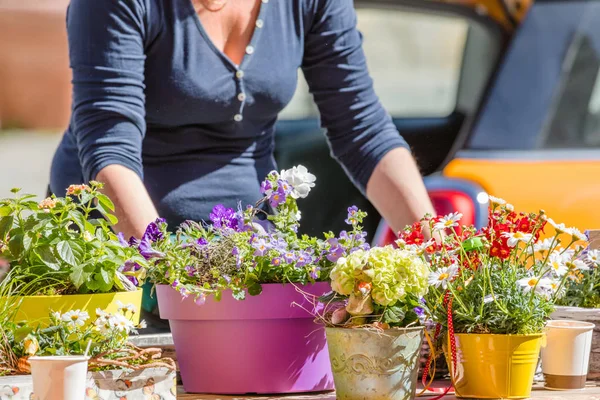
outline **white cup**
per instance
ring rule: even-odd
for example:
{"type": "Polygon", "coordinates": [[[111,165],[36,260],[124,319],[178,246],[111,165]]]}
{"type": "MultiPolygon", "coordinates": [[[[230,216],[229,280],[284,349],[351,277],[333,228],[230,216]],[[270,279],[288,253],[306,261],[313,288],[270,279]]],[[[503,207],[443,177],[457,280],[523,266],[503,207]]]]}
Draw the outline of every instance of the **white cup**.
{"type": "Polygon", "coordinates": [[[541,351],[542,363],[542,369],[545,381],[545,387],[558,390],[577,389],[584,389],[588,370],[594,324],[586,322],[570,320],[550,320],[546,326],[546,342],[541,351]]]}
{"type": "Polygon", "coordinates": [[[87,377],[88,363],[89,357],[81,356],[44,356],[42,357],[31,357],[27,360],[30,362],[33,381],[33,392],[35,400],[83,400],[85,396],[87,377]]]}

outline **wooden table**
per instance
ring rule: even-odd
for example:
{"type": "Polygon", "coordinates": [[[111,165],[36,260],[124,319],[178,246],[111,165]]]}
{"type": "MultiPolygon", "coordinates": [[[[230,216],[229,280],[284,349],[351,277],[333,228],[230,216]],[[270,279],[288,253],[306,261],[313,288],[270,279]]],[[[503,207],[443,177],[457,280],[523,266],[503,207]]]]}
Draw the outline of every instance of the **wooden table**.
{"type": "MultiPolygon", "coordinates": [[[[178,399],[187,400],[336,400],[335,393],[331,392],[325,393],[290,395],[284,396],[280,395],[264,396],[238,396],[214,395],[192,394],[186,394],[181,386],[179,389],[178,399]]],[[[554,391],[546,390],[538,386],[534,387],[531,398],[541,400],[600,400],[600,382],[589,382],[586,389],[578,391],[554,391]]],[[[458,399],[453,395],[444,396],[444,400],[453,400],[458,399]]],[[[436,382],[435,387],[444,387],[447,382],[436,382]]],[[[419,398],[426,400],[433,396],[423,396],[419,398]]]]}

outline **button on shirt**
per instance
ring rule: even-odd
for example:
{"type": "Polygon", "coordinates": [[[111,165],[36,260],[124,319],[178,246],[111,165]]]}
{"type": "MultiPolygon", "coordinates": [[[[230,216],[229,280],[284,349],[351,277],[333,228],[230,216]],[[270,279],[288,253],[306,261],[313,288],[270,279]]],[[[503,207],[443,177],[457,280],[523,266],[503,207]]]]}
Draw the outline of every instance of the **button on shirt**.
{"type": "Polygon", "coordinates": [[[212,207],[219,203],[235,208],[238,203],[251,204],[260,198],[260,182],[275,166],[273,156],[274,125],[278,114],[292,98],[296,87],[298,67],[302,69],[319,109],[334,156],[346,169],[357,186],[363,191],[377,163],[390,149],[407,146],[376,97],[367,70],[352,0],[262,0],[253,35],[240,65],[236,65],[214,46],[197,16],[190,0],[71,0],[67,20],[70,60],[73,72],[73,111],[70,124],[53,160],[50,189],[59,195],[68,185],[94,179],[100,170],[113,163],[126,166],[141,176],[159,212],[172,225],[188,219],[207,220],[212,207]]]}

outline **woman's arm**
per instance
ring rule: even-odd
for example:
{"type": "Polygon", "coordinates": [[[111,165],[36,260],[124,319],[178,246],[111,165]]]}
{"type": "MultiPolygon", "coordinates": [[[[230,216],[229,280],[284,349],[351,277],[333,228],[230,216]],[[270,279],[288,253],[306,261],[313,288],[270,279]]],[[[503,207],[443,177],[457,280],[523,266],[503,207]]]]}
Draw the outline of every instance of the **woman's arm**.
{"type": "Polygon", "coordinates": [[[76,138],[83,176],[86,181],[94,179],[105,183],[105,192],[115,201],[117,217],[120,221],[116,228],[127,236],[141,237],[148,223],[157,218],[157,213],[143,184],[142,177],[143,172],[141,150],[146,129],[144,83],[145,46],[151,38],[145,0],[71,0],[67,16],[70,62],[73,73],[73,111],[71,127],[76,138]]]}
{"type": "Polygon", "coordinates": [[[356,27],[356,16],[352,0],[314,0],[306,2],[311,4],[309,18],[312,22],[305,37],[305,50],[302,68],[321,115],[321,123],[327,130],[327,136],[334,156],[339,161],[355,184],[369,199],[395,231],[422,218],[427,213],[433,213],[433,208],[416,165],[407,144],[397,131],[390,116],[384,109],[374,91],[362,47],[362,37],[356,27]]]}

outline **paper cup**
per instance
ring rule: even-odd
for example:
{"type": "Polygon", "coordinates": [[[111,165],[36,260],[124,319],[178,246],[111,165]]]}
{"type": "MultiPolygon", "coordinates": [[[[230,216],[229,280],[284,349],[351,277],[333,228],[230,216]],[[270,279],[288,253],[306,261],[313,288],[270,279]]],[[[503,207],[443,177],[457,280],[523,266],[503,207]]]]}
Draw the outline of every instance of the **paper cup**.
{"type": "Polygon", "coordinates": [[[46,357],[32,357],[27,360],[30,362],[33,381],[33,388],[34,398],[38,400],[83,400],[85,397],[88,363],[89,357],[81,356],[48,356],[46,357]]]}
{"type": "Polygon", "coordinates": [[[541,352],[542,360],[542,371],[544,375],[545,387],[549,389],[563,390],[584,388],[588,371],[593,331],[595,325],[591,323],[571,320],[552,320],[547,322],[546,331],[546,343],[541,352]]]}

